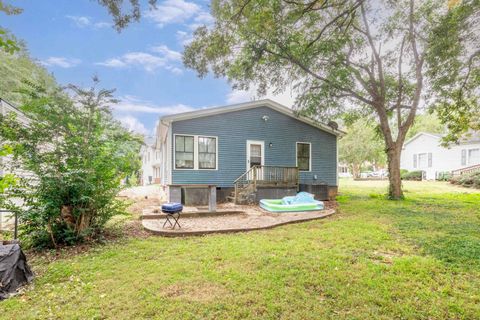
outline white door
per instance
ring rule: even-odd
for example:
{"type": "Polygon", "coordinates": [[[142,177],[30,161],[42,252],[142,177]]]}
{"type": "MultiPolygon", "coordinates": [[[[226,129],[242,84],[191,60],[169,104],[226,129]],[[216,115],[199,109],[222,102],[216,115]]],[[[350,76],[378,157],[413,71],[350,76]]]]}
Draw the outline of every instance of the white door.
{"type": "Polygon", "coordinates": [[[261,141],[247,140],[247,159],[246,166],[247,172],[252,166],[257,165],[264,165],[264,141],[261,141]]]}

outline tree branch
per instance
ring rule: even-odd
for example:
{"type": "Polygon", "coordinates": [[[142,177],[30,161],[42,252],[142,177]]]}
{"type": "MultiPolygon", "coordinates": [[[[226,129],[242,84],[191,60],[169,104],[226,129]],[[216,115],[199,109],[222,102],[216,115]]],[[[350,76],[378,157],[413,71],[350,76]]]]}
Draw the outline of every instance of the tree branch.
{"type": "Polygon", "coordinates": [[[364,6],[362,2],[361,9],[361,10],[364,26],[365,24],[365,34],[370,45],[372,52],[374,58],[377,65],[378,73],[378,77],[380,85],[380,97],[384,97],[386,92],[385,87],[384,73],[383,68],[383,64],[379,54],[375,46],[370,30],[368,20],[366,16],[366,11],[364,6]]]}

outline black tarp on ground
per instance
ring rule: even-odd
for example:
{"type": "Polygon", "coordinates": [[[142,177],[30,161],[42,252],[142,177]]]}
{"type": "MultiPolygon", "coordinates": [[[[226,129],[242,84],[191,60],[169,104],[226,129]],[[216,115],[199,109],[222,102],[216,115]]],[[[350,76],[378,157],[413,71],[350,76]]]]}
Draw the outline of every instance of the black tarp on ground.
{"type": "Polygon", "coordinates": [[[33,280],[34,276],[28,265],[27,266],[26,258],[19,245],[20,244],[14,244],[2,245],[0,241],[0,300],[8,298],[10,294],[15,293],[17,289],[24,285],[29,283],[33,280]]]}

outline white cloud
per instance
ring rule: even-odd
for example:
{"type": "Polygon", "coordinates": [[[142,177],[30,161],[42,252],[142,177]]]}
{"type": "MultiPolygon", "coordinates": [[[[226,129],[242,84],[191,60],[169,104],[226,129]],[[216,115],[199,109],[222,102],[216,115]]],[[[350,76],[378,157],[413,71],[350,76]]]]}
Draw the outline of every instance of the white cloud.
{"type": "Polygon", "coordinates": [[[205,25],[209,25],[213,24],[214,20],[213,16],[211,16],[211,14],[205,11],[200,11],[196,16],[194,19],[194,20],[196,23],[200,23],[205,25]]]}
{"type": "Polygon", "coordinates": [[[97,29],[104,28],[112,27],[112,24],[108,22],[97,22],[93,24],[93,27],[97,29]]]}
{"type": "Polygon", "coordinates": [[[112,106],[113,110],[120,112],[124,112],[147,113],[163,115],[179,113],[191,111],[195,110],[194,108],[183,104],[178,104],[167,106],[159,106],[147,101],[141,100],[135,97],[127,95],[120,99],[120,102],[117,104],[112,106]]]}
{"type": "Polygon", "coordinates": [[[167,0],[158,5],[157,5],[156,9],[153,9],[145,13],[145,16],[157,24],[157,26],[162,27],[167,24],[176,23],[182,23],[188,20],[193,17],[197,14],[202,11],[200,6],[192,2],[181,0],[167,0]]]}
{"type": "Polygon", "coordinates": [[[156,52],[162,54],[165,59],[175,61],[181,61],[182,59],[182,55],[180,52],[169,49],[166,45],[162,45],[158,46],[152,47],[151,51],[156,52]]]}
{"type": "Polygon", "coordinates": [[[96,63],[98,65],[114,68],[135,67],[139,67],[149,72],[153,72],[159,68],[163,68],[171,72],[176,75],[183,73],[181,66],[182,53],[172,50],[165,45],[159,45],[151,48],[150,50],[157,54],[153,54],[145,52],[129,52],[120,57],[111,58],[104,61],[96,63]]]}
{"type": "Polygon", "coordinates": [[[170,71],[171,72],[176,75],[180,75],[183,74],[183,70],[181,68],[170,66],[166,66],[166,69],[170,71]]]}
{"type": "Polygon", "coordinates": [[[45,60],[41,61],[40,63],[46,66],[55,66],[63,68],[70,68],[76,66],[81,63],[81,60],[72,58],[60,57],[50,57],[45,60]]]}
{"type": "Polygon", "coordinates": [[[95,63],[98,65],[115,68],[120,68],[130,66],[135,66],[140,67],[144,69],[149,72],[154,72],[157,68],[165,66],[166,62],[165,59],[148,53],[142,52],[129,52],[120,57],[116,58],[107,59],[107,61],[95,63]]]}
{"type": "Polygon", "coordinates": [[[255,88],[251,88],[251,89],[247,91],[239,90],[234,90],[227,94],[226,101],[227,104],[233,104],[245,102],[262,99],[270,99],[291,108],[294,104],[296,95],[289,89],[285,90],[285,92],[277,94],[273,93],[270,89],[265,96],[257,96],[255,88]]]}
{"type": "Polygon", "coordinates": [[[132,116],[128,115],[124,116],[122,116],[117,118],[127,130],[142,134],[143,135],[147,135],[149,134],[149,130],[145,127],[143,123],[142,123],[136,118],[132,116]]]}
{"type": "Polygon", "coordinates": [[[85,16],[75,16],[67,15],[66,17],[74,22],[74,24],[78,27],[83,28],[88,26],[91,25],[91,19],[85,16]]]}
{"type": "Polygon", "coordinates": [[[189,44],[193,39],[193,35],[190,33],[184,31],[178,30],[176,32],[176,36],[177,40],[181,45],[185,46],[189,44]]]}
{"type": "Polygon", "coordinates": [[[123,61],[128,65],[137,65],[143,67],[147,71],[153,71],[158,68],[164,66],[166,62],[166,59],[143,52],[131,52],[123,55],[123,61]]]}
{"type": "Polygon", "coordinates": [[[125,67],[127,66],[126,63],[121,60],[117,58],[111,58],[113,59],[109,59],[103,62],[96,63],[97,65],[101,65],[103,66],[116,68],[125,67]]]}
{"type": "Polygon", "coordinates": [[[226,101],[227,104],[233,104],[251,101],[255,99],[255,94],[254,90],[245,91],[241,90],[234,90],[227,94],[226,101]]]}
{"type": "Polygon", "coordinates": [[[112,25],[111,23],[100,21],[101,22],[96,22],[92,21],[92,19],[86,16],[76,16],[68,15],[65,17],[71,20],[72,20],[75,25],[80,28],[85,28],[90,27],[96,29],[111,27],[112,25]]]}

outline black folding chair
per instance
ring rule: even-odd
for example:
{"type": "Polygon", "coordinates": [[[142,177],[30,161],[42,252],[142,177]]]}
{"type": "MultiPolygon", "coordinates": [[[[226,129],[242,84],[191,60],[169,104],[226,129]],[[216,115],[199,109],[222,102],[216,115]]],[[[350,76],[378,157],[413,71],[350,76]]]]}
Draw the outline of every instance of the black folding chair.
{"type": "Polygon", "coordinates": [[[168,222],[172,228],[173,229],[175,229],[175,227],[177,224],[180,230],[181,227],[179,223],[180,215],[180,211],[178,212],[163,212],[166,214],[166,218],[164,224],[163,223],[163,228],[165,228],[165,226],[167,223],[168,222]],[[171,219],[174,221],[173,225],[170,219],[171,219]]]}

